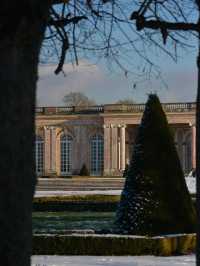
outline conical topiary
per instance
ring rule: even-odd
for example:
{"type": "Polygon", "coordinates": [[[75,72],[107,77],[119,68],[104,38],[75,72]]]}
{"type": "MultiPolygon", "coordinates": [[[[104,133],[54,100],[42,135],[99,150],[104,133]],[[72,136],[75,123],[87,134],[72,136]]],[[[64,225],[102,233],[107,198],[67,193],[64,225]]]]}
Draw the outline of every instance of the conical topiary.
{"type": "Polygon", "coordinates": [[[125,178],[126,178],[128,172],[129,164],[127,163],[123,172],[123,173],[122,177],[125,178]]]}
{"type": "Polygon", "coordinates": [[[89,176],[90,174],[87,167],[85,163],[84,163],[80,171],[79,175],[82,176],[89,176]]]}
{"type": "Polygon", "coordinates": [[[186,233],[195,231],[196,215],[194,207],[185,182],[183,173],[177,153],[171,132],[169,128],[165,114],[157,96],[153,94],[149,96],[135,142],[133,156],[126,175],[126,180],[117,212],[116,222],[118,230],[122,233],[145,235],[152,235],[178,233],[186,233]]]}

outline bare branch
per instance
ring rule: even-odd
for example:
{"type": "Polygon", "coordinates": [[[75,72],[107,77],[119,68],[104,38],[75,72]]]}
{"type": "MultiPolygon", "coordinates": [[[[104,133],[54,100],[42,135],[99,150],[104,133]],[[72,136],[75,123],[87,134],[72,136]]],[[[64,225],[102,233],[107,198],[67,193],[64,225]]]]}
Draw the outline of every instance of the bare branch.
{"type": "Polygon", "coordinates": [[[53,26],[63,27],[66,26],[71,23],[76,24],[80,21],[84,19],[88,19],[87,18],[86,16],[75,16],[77,17],[67,18],[63,19],[55,20],[51,18],[50,19],[48,23],[48,25],[53,26]]]}
{"type": "Polygon", "coordinates": [[[192,23],[178,22],[171,22],[156,20],[145,20],[147,19],[143,16],[138,15],[138,13],[137,12],[133,12],[130,18],[132,20],[136,20],[136,26],[139,31],[145,28],[153,29],[157,30],[158,29],[162,29],[178,31],[195,31],[199,32],[200,31],[200,27],[199,24],[192,23]]]}

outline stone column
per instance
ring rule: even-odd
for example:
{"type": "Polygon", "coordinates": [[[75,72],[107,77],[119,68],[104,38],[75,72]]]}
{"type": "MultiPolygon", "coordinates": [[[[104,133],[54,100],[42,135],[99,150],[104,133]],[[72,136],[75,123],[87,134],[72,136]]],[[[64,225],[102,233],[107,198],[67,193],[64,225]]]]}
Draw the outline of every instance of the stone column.
{"type": "Polygon", "coordinates": [[[112,173],[114,175],[119,174],[118,163],[118,126],[114,125],[111,125],[111,175],[112,173]]]}
{"type": "Polygon", "coordinates": [[[186,143],[185,136],[182,143],[182,167],[184,172],[186,172],[187,168],[186,170],[186,159],[187,161],[186,155],[187,157],[186,148],[187,148],[186,143]]]}
{"type": "Polygon", "coordinates": [[[125,158],[125,144],[126,146],[125,141],[125,130],[126,126],[125,125],[121,125],[120,130],[120,170],[122,171],[124,170],[126,165],[125,158]]]}
{"type": "Polygon", "coordinates": [[[56,128],[51,126],[45,126],[44,129],[44,151],[44,163],[45,175],[55,175],[56,173],[56,128]]]}
{"type": "Polygon", "coordinates": [[[61,142],[60,143],[61,137],[61,135],[63,131],[63,128],[57,128],[56,133],[56,146],[55,144],[56,148],[56,173],[58,176],[61,175],[61,146],[60,148],[61,142]]]}
{"type": "Polygon", "coordinates": [[[49,171],[51,166],[51,157],[50,142],[51,142],[50,129],[48,126],[45,126],[44,129],[44,175],[49,175],[49,171]]]}
{"type": "Polygon", "coordinates": [[[191,141],[192,142],[191,145],[192,161],[192,168],[196,168],[196,125],[193,124],[191,127],[192,134],[190,135],[192,136],[191,141]]]}
{"type": "Polygon", "coordinates": [[[110,125],[105,125],[103,126],[104,128],[104,175],[110,175],[111,167],[111,129],[110,125]]]}

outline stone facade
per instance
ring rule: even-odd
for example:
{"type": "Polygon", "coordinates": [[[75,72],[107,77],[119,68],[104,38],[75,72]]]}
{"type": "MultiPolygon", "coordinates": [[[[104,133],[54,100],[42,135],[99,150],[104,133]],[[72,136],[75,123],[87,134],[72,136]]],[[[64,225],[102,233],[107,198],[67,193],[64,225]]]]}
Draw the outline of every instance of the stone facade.
{"type": "MultiPolygon", "coordinates": [[[[92,175],[121,175],[127,163],[129,163],[134,145],[134,141],[144,108],[144,104],[128,105],[118,105],[110,105],[86,107],[40,107],[36,109],[36,168],[38,175],[47,176],[56,176],[75,175],[79,174],[81,167],[85,164],[92,175]]],[[[195,134],[196,130],[195,125],[195,103],[172,103],[170,104],[163,104],[169,123],[174,135],[174,139],[184,172],[188,172],[191,168],[195,168],[195,134]]]]}

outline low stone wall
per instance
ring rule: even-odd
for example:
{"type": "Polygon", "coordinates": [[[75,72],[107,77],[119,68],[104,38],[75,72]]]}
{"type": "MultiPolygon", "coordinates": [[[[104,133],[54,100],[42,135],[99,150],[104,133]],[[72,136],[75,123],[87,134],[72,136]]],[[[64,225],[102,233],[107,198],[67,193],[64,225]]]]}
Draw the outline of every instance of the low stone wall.
{"type": "Polygon", "coordinates": [[[45,235],[39,234],[33,236],[33,254],[42,255],[155,255],[164,256],[186,254],[193,252],[195,252],[196,238],[196,234],[187,234],[151,237],[123,235],[78,234],[58,235],[45,235]]]}

